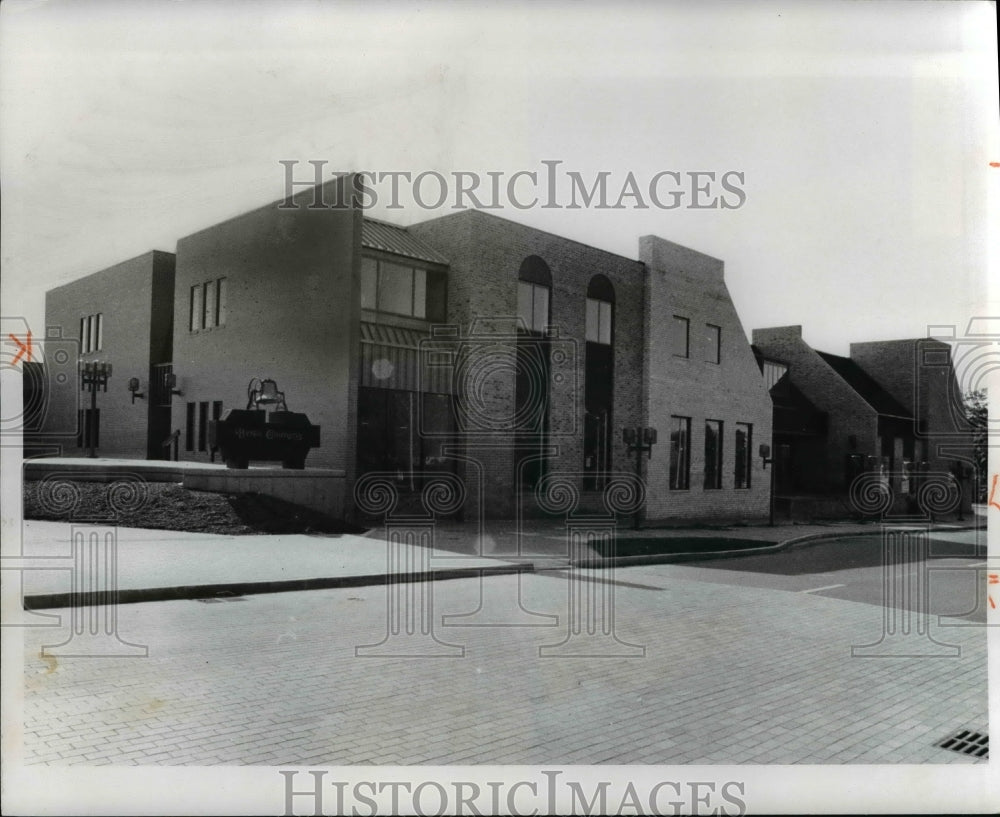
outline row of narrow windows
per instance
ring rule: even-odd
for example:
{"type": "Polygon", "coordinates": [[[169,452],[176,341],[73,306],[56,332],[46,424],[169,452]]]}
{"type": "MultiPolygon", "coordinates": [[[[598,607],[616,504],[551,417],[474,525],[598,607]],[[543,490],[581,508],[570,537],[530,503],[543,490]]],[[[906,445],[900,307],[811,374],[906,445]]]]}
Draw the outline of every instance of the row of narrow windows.
{"type": "MultiPolygon", "coordinates": [[[[670,490],[690,490],[691,450],[691,430],[692,418],[674,415],[670,420],[669,485],[670,490]]],[[[721,489],[725,464],[724,423],[720,420],[706,419],[704,427],[704,463],[703,488],[709,490],[721,489]]],[[[753,426],[749,423],[736,422],[733,442],[734,489],[751,488],[753,426]]]]}
{"type": "Polygon", "coordinates": [[[103,350],[103,313],[96,313],[96,314],[85,316],[80,319],[80,327],[79,331],[80,345],[80,353],[87,353],[103,350]]]}
{"type": "Polygon", "coordinates": [[[227,278],[223,277],[217,279],[197,284],[191,287],[190,291],[189,312],[189,330],[192,332],[224,326],[226,322],[228,303],[228,285],[227,278]]]}
{"type": "MultiPolygon", "coordinates": [[[[446,320],[446,273],[365,257],[362,261],[361,288],[361,306],[365,309],[434,321],[446,320]]],[[[228,304],[228,278],[222,277],[191,286],[189,304],[189,328],[191,332],[225,326],[228,304]]],[[[585,310],[585,340],[610,346],[613,335],[613,287],[604,276],[596,276],[588,288],[585,310]]],[[[550,284],[537,281],[545,276],[536,274],[533,280],[518,280],[517,315],[529,332],[544,333],[550,324],[550,284]]],[[[690,319],[674,314],[671,325],[671,348],[674,355],[686,358],[691,357],[691,336],[690,319]]],[[[102,315],[81,318],[82,351],[87,352],[101,349],[102,315]]],[[[702,348],[704,361],[719,364],[721,357],[721,327],[707,322],[704,326],[702,348]]]]}

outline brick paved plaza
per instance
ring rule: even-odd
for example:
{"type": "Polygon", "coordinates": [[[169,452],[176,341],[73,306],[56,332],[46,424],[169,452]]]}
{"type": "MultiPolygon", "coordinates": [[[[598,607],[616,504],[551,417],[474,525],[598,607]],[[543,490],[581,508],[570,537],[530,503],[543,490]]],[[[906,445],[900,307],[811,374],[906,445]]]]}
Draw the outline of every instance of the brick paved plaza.
{"type": "MultiPolygon", "coordinates": [[[[815,576],[784,580],[778,587],[737,580],[735,572],[682,565],[619,567],[613,584],[590,584],[595,592],[613,589],[617,642],[582,632],[562,648],[591,655],[567,658],[550,648],[567,638],[567,591],[584,587],[566,571],[441,581],[433,584],[435,636],[453,649],[428,642],[442,657],[356,656],[356,647],[382,642],[388,629],[385,585],[260,595],[211,604],[193,600],[121,605],[118,624],[121,639],[149,646],[147,658],[55,658],[41,655],[41,647],[65,640],[65,629],[25,629],[24,752],[27,764],[296,765],[392,764],[715,764],[968,763],[974,760],[934,745],[959,728],[987,729],[986,627],[972,623],[946,628],[932,617],[930,635],[959,649],[956,657],[852,657],[851,647],[877,643],[884,629],[881,607],[802,591],[818,587],[815,576]],[[558,615],[558,626],[445,626],[440,617],[476,612],[456,622],[549,624],[558,615]],[[524,607],[539,615],[528,617],[514,605],[520,580],[524,607]]],[[[401,637],[381,648],[412,653],[413,638],[401,637]]],[[[914,634],[913,653],[931,642],[914,634]]]]}

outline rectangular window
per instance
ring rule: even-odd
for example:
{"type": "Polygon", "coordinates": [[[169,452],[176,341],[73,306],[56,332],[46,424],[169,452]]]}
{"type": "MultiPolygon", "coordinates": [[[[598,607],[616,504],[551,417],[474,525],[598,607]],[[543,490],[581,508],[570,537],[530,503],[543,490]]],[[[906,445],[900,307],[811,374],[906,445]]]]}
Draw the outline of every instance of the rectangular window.
{"type": "Polygon", "coordinates": [[[380,262],[378,302],[380,311],[406,315],[412,314],[412,269],[388,262],[380,262]]]}
{"type": "Polygon", "coordinates": [[[722,456],[723,452],[722,439],[723,422],[715,420],[705,420],[705,443],[704,452],[705,460],[704,489],[722,489],[722,456]]]}
{"type": "Polygon", "coordinates": [[[196,404],[189,401],[186,405],[185,447],[185,451],[193,451],[196,430],[195,426],[196,418],[195,412],[196,404]]]}
{"type": "Polygon", "coordinates": [[[672,324],[671,346],[673,355],[686,358],[689,357],[689,319],[674,314],[672,324]]]}
{"type": "Polygon", "coordinates": [[[92,316],[88,316],[84,319],[83,330],[81,337],[81,348],[83,352],[87,353],[93,350],[90,344],[92,319],[92,316]]]}
{"type": "Polygon", "coordinates": [[[215,327],[216,309],[216,282],[206,282],[204,285],[204,320],[203,325],[206,329],[215,327]]]}
{"type": "Polygon", "coordinates": [[[751,484],[752,453],[752,425],[747,423],[736,423],[735,442],[735,488],[749,488],[751,484]]]}
{"type": "Polygon", "coordinates": [[[525,326],[529,331],[544,332],[548,326],[549,318],[549,288],[521,281],[518,284],[518,316],[523,321],[525,326]]]}
{"type": "Polygon", "coordinates": [[[721,359],[721,329],[718,325],[706,324],[706,343],[705,360],[710,363],[719,364],[721,359]]]}
{"type": "Polygon", "coordinates": [[[611,326],[612,304],[608,302],[587,298],[586,303],[586,341],[607,344],[611,344],[611,326]]]}
{"type": "Polygon", "coordinates": [[[224,277],[217,280],[216,326],[224,326],[226,322],[228,288],[227,283],[227,278],[224,277]]]}
{"type": "Polygon", "coordinates": [[[203,312],[203,286],[199,284],[191,287],[190,296],[190,331],[196,331],[202,328],[203,312]]]}
{"type": "Polygon", "coordinates": [[[80,348],[80,353],[84,353],[87,351],[86,346],[86,341],[88,337],[88,333],[86,327],[87,317],[80,318],[79,338],[80,348]]]}
{"type": "Polygon", "coordinates": [[[669,486],[671,490],[689,490],[690,459],[689,444],[691,419],[688,417],[672,416],[671,421],[669,486]]]}
{"type": "Polygon", "coordinates": [[[446,321],[446,292],[447,280],[445,274],[428,272],[426,276],[426,319],[432,321],[446,321]]]}
{"type": "Polygon", "coordinates": [[[197,435],[198,441],[198,451],[207,451],[207,431],[209,404],[207,401],[199,402],[198,419],[198,431],[197,435]]]}
{"type": "Polygon", "coordinates": [[[99,350],[103,349],[103,316],[101,312],[96,315],[96,349],[99,350]]]}
{"type": "Polygon", "coordinates": [[[445,319],[445,303],[446,279],[443,273],[363,256],[361,268],[360,293],[361,308],[436,321],[445,319]]]}

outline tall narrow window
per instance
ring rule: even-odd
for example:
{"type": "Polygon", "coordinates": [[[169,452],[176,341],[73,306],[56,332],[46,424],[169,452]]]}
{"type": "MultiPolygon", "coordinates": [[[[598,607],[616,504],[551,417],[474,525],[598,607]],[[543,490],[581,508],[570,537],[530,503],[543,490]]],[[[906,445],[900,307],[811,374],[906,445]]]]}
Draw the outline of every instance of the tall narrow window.
{"type": "Polygon", "coordinates": [[[190,331],[196,331],[202,328],[203,312],[203,288],[201,283],[191,287],[190,294],[190,331]]]}
{"type": "Polygon", "coordinates": [[[669,486],[671,490],[687,490],[690,486],[690,454],[689,447],[691,419],[688,417],[672,416],[671,421],[669,486]]]}
{"type": "Polygon", "coordinates": [[[712,420],[705,420],[705,438],[704,457],[705,461],[704,484],[704,489],[720,489],[722,485],[722,461],[723,457],[722,434],[723,425],[722,421],[712,420]]]}
{"type": "Polygon", "coordinates": [[[585,336],[587,341],[603,344],[611,344],[612,303],[592,298],[586,298],[586,332],[585,336]]]}
{"type": "Polygon", "coordinates": [[[706,324],[705,333],[705,360],[710,363],[719,364],[721,359],[721,327],[711,324],[706,324]]]}
{"type": "Polygon", "coordinates": [[[747,423],[736,423],[735,444],[735,488],[749,488],[751,484],[752,450],[752,425],[747,423]]]}
{"type": "Polygon", "coordinates": [[[426,314],[426,300],[427,296],[426,277],[426,271],[422,269],[413,269],[413,289],[411,314],[415,317],[420,318],[425,318],[426,314]]]}
{"type": "Polygon", "coordinates": [[[185,451],[194,451],[194,445],[196,429],[196,405],[193,401],[186,404],[185,446],[185,451]]]}
{"type": "Polygon", "coordinates": [[[204,319],[203,326],[206,328],[211,328],[215,326],[216,312],[216,284],[213,280],[204,284],[204,319]]]}
{"type": "Polygon", "coordinates": [[[95,317],[96,321],[96,343],[95,350],[103,350],[103,317],[102,313],[97,313],[95,317]]]}
{"type": "Polygon", "coordinates": [[[226,323],[227,303],[228,293],[227,278],[224,277],[217,280],[216,326],[224,326],[226,323]]]}
{"type": "Polygon", "coordinates": [[[207,451],[207,432],[209,405],[207,401],[199,402],[198,419],[198,430],[197,434],[198,442],[198,451],[207,451]]]}
{"type": "Polygon", "coordinates": [[[609,279],[602,275],[592,277],[588,286],[585,304],[585,326],[586,350],[584,395],[585,403],[584,444],[584,486],[588,491],[604,488],[611,470],[613,424],[614,387],[613,310],[615,291],[609,279]]]}
{"type": "Polygon", "coordinates": [[[549,425],[550,382],[550,341],[545,333],[550,321],[550,297],[552,278],[548,265],[540,256],[532,255],[524,259],[518,272],[518,315],[527,333],[518,339],[515,381],[515,415],[517,422],[515,445],[519,450],[515,457],[514,484],[523,489],[534,487],[546,472],[546,460],[549,455],[546,445],[549,425]]]}
{"type": "Polygon", "coordinates": [[[689,319],[674,314],[671,327],[671,343],[672,353],[676,356],[685,358],[689,357],[689,319]]]}
{"type": "Polygon", "coordinates": [[[540,333],[544,332],[549,322],[549,287],[521,281],[518,284],[518,315],[528,330],[540,333]]]}

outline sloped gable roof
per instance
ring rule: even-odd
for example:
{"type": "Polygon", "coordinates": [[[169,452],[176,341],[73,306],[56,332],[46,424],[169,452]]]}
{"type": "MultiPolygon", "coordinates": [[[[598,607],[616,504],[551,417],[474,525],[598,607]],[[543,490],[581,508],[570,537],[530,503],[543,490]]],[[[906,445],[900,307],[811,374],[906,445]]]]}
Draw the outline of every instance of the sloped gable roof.
{"type": "Polygon", "coordinates": [[[913,415],[893,397],[854,361],[849,358],[816,351],[818,355],[860,395],[868,404],[880,414],[884,415],[911,419],[913,415]]]}
{"type": "Polygon", "coordinates": [[[404,228],[365,216],[363,220],[362,233],[362,246],[369,248],[435,264],[448,265],[448,260],[442,255],[423,241],[415,237],[404,228]]]}

